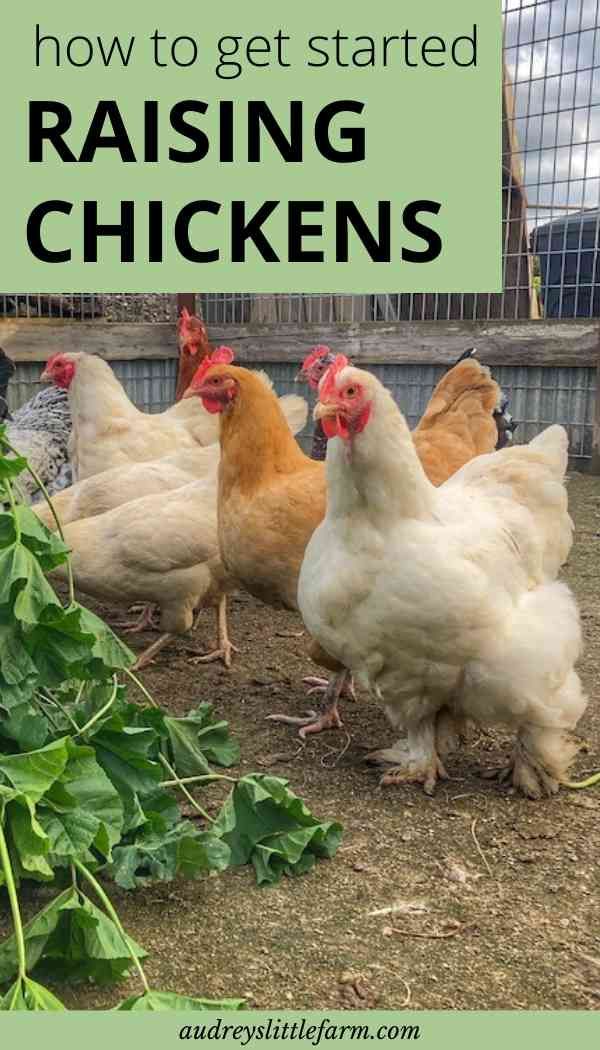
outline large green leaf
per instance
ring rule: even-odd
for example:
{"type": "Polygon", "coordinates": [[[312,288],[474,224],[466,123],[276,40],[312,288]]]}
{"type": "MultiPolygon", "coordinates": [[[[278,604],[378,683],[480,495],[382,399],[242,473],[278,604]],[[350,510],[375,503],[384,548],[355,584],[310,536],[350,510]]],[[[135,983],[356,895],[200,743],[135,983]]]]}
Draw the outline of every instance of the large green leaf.
{"type": "Polygon", "coordinates": [[[62,1011],[66,1009],[59,999],[47,988],[27,976],[23,979],[18,979],[0,1002],[0,1009],[6,1011],[62,1011]]]}
{"type": "Polygon", "coordinates": [[[30,507],[23,504],[16,507],[16,519],[19,523],[21,534],[21,541],[36,558],[43,570],[47,572],[68,560],[68,549],[56,532],[50,532],[30,507]]]}
{"type": "Polygon", "coordinates": [[[301,874],[314,864],[308,857],[330,857],[334,855],[341,839],[342,829],[339,823],[318,821],[302,801],[289,789],[285,780],[267,775],[249,774],[237,782],[211,830],[222,837],[231,849],[231,864],[240,865],[253,861],[259,882],[276,882],[284,872],[288,874],[301,874]]]}
{"type": "MultiPolygon", "coordinates": [[[[68,907],[73,902],[78,905],[78,895],[72,887],[64,891],[55,898],[31,919],[24,927],[27,969],[31,971],[38,962],[43,953],[49,938],[56,929],[62,914],[63,908],[68,907]]],[[[7,982],[15,975],[18,969],[16,945],[16,940],[14,934],[0,943],[0,984],[7,982]]]]}
{"type": "Polygon", "coordinates": [[[228,723],[224,721],[217,722],[213,721],[213,706],[208,703],[204,703],[184,717],[175,717],[165,716],[164,723],[168,733],[175,768],[180,776],[194,776],[210,772],[209,762],[228,767],[238,762],[240,754],[239,745],[229,737],[228,723]]]}
{"type": "Polygon", "coordinates": [[[26,624],[35,625],[48,606],[60,608],[60,602],[45,576],[37,560],[25,546],[20,543],[0,552],[0,604],[13,604],[14,617],[26,624]]]}
{"type": "Polygon", "coordinates": [[[120,841],[123,825],[123,805],[117,790],[96,759],[95,751],[92,747],[79,745],[69,739],[67,745],[69,760],[60,778],[60,783],[69,797],[73,799],[75,807],[75,816],[86,814],[93,816],[97,826],[93,841],[94,846],[109,860],[112,847],[120,841]]]}
{"type": "Polygon", "coordinates": [[[133,889],[155,880],[168,881],[179,875],[189,878],[208,870],[223,871],[229,866],[230,850],[226,843],[210,832],[199,832],[188,822],[182,822],[161,835],[145,827],[138,831],[132,844],[116,846],[113,852],[113,863],[110,870],[115,882],[126,889],[133,889]]]}
{"type": "Polygon", "coordinates": [[[13,801],[7,806],[7,824],[11,831],[13,846],[17,853],[21,869],[35,878],[51,879],[54,873],[48,862],[47,857],[50,847],[50,840],[43,827],[37,819],[35,807],[30,798],[25,795],[17,795],[13,801]]]}
{"type": "Polygon", "coordinates": [[[25,643],[45,684],[50,687],[60,684],[67,679],[102,680],[132,665],[135,659],[133,654],[100,619],[77,603],[73,603],[67,609],[57,608],[47,609],[36,626],[26,635],[25,643]]]}
{"type": "MultiPolygon", "coordinates": [[[[0,455],[0,481],[10,480],[18,476],[27,466],[27,460],[21,456],[13,456],[11,452],[7,455],[4,454],[0,455]]],[[[0,438],[0,451],[2,448],[2,443],[0,438]]]]}
{"type": "Polygon", "coordinates": [[[242,1010],[246,1005],[245,1000],[235,999],[213,1000],[185,996],[172,992],[161,992],[152,990],[146,993],[128,998],[115,1008],[120,1011],[170,1011],[174,1010],[183,1011],[209,1011],[242,1010]]]}
{"type": "MultiPolygon", "coordinates": [[[[37,681],[38,675],[36,664],[30,654],[24,647],[24,637],[20,625],[14,618],[8,606],[2,606],[0,610],[0,671],[8,687],[28,684],[32,685],[37,681]]],[[[0,694],[0,703],[3,707],[8,699],[4,688],[0,694]]],[[[31,695],[31,689],[26,689],[23,695],[14,698],[25,700],[31,695]]]]}
{"type": "Polygon", "coordinates": [[[3,705],[9,701],[8,713],[4,718],[0,708],[0,735],[15,742],[23,752],[41,748],[46,743],[49,733],[49,726],[46,717],[34,708],[30,701],[10,703],[10,698],[3,695],[2,700],[3,705]]]}
{"type": "Polygon", "coordinates": [[[61,738],[36,751],[9,756],[0,754],[0,770],[16,789],[28,795],[33,802],[37,802],[64,771],[69,758],[66,738],[61,738]]]}
{"type": "Polygon", "coordinates": [[[103,984],[120,980],[127,975],[132,964],[131,952],[141,959],[148,954],[132,938],[126,935],[126,944],[118,928],[111,919],[80,891],[74,900],[70,900],[62,909],[59,922],[44,946],[44,951],[38,966],[41,973],[51,973],[56,979],[81,980],[91,979],[103,984]]]}

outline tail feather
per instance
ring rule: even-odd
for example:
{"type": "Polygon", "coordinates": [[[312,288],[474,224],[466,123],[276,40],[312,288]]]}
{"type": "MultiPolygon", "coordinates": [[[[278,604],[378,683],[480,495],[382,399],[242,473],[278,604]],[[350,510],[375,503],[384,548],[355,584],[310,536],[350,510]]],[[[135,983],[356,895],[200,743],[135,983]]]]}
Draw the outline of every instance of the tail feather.
{"type": "Polygon", "coordinates": [[[303,429],[306,424],[308,417],[308,404],[305,399],[297,395],[291,394],[282,396],[279,400],[280,406],[291,430],[292,434],[296,435],[303,429]]]}
{"type": "Polygon", "coordinates": [[[11,419],[6,398],[9,383],[11,378],[15,371],[15,365],[2,348],[0,348],[0,422],[6,419],[11,419]]]}
{"type": "Polygon", "coordinates": [[[519,425],[508,411],[509,399],[507,395],[501,393],[501,398],[498,406],[494,411],[494,418],[496,423],[498,438],[496,445],[496,450],[500,450],[513,442],[513,435],[519,425]]]}

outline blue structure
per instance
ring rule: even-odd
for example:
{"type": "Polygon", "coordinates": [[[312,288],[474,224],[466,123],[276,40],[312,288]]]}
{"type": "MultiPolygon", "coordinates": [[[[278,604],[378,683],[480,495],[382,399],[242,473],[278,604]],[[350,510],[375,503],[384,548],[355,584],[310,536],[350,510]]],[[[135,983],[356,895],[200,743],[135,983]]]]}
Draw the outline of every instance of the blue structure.
{"type": "Polygon", "coordinates": [[[541,277],[541,295],[545,316],[549,318],[600,317],[600,209],[579,212],[553,221],[534,230],[531,237],[531,252],[539,257],[541,277]]]}

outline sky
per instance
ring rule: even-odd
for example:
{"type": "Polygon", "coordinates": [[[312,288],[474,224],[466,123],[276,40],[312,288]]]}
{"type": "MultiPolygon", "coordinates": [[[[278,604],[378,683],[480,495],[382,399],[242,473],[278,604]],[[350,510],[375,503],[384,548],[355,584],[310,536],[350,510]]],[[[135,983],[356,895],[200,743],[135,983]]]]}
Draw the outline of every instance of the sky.
{"type": "Polygon", "coordinates": [[[503,0],[505,16],[505,55],[509,76],[514,86],[516,128],[530,209],[529,218],[533,226],[567,213],[565,207],[600,207],[600,0],[503,0]],[[536,205],[552,205],[547,209],[535,209],[536,205]]]}

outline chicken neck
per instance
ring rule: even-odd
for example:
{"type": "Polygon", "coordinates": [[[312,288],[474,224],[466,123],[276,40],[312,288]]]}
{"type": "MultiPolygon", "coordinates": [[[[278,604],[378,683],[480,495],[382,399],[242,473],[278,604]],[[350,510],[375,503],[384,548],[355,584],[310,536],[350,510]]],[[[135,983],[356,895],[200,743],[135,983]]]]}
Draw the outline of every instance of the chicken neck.
{"type": "Polygon", "coordinates": [[[222,416],[220,436],[221,451],[220,472],[221,498],[225,500],[234,488],[249,496],[275,476],[290,474],[309,465],[317,470],[322,468],[303,453],[293,436],[275,394],[268,388],[260,377],[244,369],[232,367],[228,369],[238,382],[239,392],[233,403],[222,416]]]}
{"type": "Polygon", "coordinates": [[[364,430],[349,441],[343,441],[338,438],[330,440],[327,458],[328,506],[327,513],[330,518],[365,517],[373,526],[389,528],[389,524],[405,519],[422,519],[432,516],[435,502],[435,489],[426,476],[416,451],[410,431],[388,391],[380,387],[374,398],[371,418],[364,430]]]}

